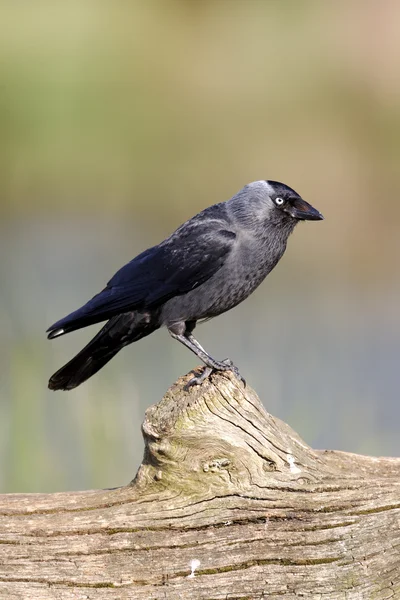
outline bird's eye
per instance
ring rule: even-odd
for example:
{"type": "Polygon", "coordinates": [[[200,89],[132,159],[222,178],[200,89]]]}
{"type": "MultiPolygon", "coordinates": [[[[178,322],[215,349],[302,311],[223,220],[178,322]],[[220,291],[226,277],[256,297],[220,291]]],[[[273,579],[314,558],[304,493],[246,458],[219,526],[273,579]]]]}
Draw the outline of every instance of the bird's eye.
{"type": "Polygon", "coordinates": [[[284,203],[284,199],[280,197],[277,197],[275,200],[275,204],[278,206],[282,206],[284,203]]]}

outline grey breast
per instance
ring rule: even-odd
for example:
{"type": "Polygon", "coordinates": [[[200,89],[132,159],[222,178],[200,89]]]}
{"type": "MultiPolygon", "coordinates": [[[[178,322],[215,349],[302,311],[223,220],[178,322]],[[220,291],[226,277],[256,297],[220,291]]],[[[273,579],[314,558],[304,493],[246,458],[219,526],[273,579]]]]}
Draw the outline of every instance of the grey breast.
{"type": "Polygon", "coordinates": [[[273,256],[268,250],[268,239],[262,244],[248,235],[239,235],[237,242],[223,267],[212,277],[200,286],[181,296],[175,297],[166,302],[161,313],[161,322],[166,325],[181,321],[200,320],[214,317],[234,307],[248,297],[258,286],[270,272],[284,252],[284,247],[274,248],[273,256]]]}

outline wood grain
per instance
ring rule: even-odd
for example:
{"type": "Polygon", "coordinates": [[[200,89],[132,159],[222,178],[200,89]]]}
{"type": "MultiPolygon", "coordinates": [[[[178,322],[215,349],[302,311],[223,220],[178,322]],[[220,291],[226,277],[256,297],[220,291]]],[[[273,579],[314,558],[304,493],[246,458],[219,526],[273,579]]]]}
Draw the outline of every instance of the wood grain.
{"type": "Polygon", "coordinates": [[[142,464],[132,483],[119,489],[55,494],[13,494],[0,496],[0,600],[93,599],[181,600],[312,599],[319,600],[400,599],[400,459],[366,457],[341,452],[312,450],[288,425],[266,413],[255,392],[226,373],[214,375],[200,387],[184,390],[189,375],[177,381],[158,404],[147,410],[143,428],[145,450],[142,464]]]}

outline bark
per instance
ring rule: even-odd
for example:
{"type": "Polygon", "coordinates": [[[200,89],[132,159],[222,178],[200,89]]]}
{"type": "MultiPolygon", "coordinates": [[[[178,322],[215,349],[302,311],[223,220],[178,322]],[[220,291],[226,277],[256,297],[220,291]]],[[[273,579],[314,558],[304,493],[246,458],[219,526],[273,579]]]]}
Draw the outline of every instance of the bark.
{"type": "Polygon", "coordinates": [[[347,600],[400,598],[400,459],[366,457],[341,452],[312,450],[289,426],[265,412],[256,394],[229,374],[216,374],[201,386],[184,391],[185,376],[169,390],[159,404],[148,409],[143,426],[145,449],[143,461],[132,484],[112,490],[51,494],[13,494],[0,496],[0,599],[65,599],[206,600],[238,600],[267,598],[347,600]]]}

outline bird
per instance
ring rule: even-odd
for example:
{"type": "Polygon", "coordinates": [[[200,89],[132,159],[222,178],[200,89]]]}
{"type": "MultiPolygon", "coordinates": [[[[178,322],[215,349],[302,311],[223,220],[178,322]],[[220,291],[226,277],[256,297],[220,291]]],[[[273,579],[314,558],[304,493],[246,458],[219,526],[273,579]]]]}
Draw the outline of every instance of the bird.
{"type": "Polygon", "coordinates": [[[124,347],[145,337],[162,327],[166,327],[171,336],[192,351],[205,365],[203,371],[191,379],[187,385],[199,385],[214,371],[230,371],[243,380],[238,369],[229,359],[216,360],[202,347],[193,334],[196,324],[213,318],[231,309],[246,299],[261,283],[277,264],[284,254],[289,236],[300,221],[323,220],[322,214],[286,184],[270,180],[259,180],[246,185],[230,199],[208,207],[188,220],[162,242],[144,251],[116,272],[104,289],[81,307],[55,323],[47,329],[49,340],[82,328],[106,321],[101,330],[76,356],[51,376],[48,386],[51,390],[72,390],[94,375],[124,347]]]}

